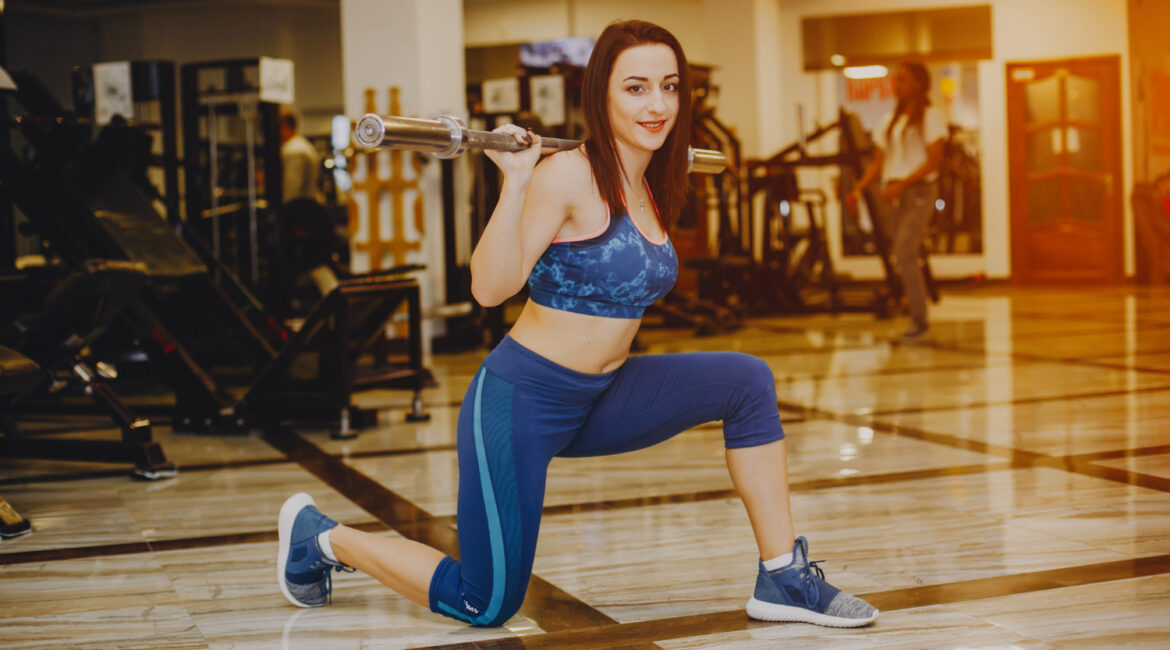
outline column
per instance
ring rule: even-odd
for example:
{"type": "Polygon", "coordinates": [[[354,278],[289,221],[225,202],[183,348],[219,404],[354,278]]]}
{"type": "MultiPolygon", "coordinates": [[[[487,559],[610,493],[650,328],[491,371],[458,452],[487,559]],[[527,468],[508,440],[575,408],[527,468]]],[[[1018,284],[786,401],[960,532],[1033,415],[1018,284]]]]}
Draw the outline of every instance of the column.
{"type": "MultiPolygon", "coordinates": [[[[342,60],[346,116],[355,119],[367,111],[367,88],[373,88],[377,113],[388,112],[391,86],[399,88],[401,111],[406,116],[430,118],[443,113],[466,119],[463,15],[462,0],[340,0],[342,60]]],[[[442,210],[438,161],[432,160],[419,173],[417,192],[422,194],[424,215],[423,232],[419,233],[413,218],[414,195],[406,198],[408,217],[402,221],[407,232],[393,236],[419,242],[418,249],[407,252],[405,262],[426,264],[428,269],[419,276],[424,309],[445,303],[442,210]]],[[[353,271],[360,272],[392,263],[377,264],[366,251],[353,252],[353,271]]],[[[371,209],[365,194],[355,198],[360,225],[368,229],[371,209]]],[[[389,195],[381,195],[382,234],[391,234],[389,195]]],[[[424,350],[429,355],[431,339],[442,322],[423,322],[424,350]]],[[[380,176],[389,174],[388,156],[379,156],[380,176]]],[[[414,175],[414,165],[405,164],[404,174],[414,175]]],[[[466,212],[465,200],[458,208],[466,212]]]]}

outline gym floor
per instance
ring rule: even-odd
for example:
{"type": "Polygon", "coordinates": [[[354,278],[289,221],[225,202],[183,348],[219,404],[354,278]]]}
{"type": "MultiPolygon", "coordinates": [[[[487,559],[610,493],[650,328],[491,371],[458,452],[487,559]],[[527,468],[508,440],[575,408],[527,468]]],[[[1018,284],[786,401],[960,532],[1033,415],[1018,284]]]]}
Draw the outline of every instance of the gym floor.
{"type": "MultiPolygon", "coordinates": [[[[460,398],[484,352],[435,357],[431,365],[441,386],[423,393],[431,422],[404,424],[410,394],[386,392],[362,395],[363,404],[384,407],[380,427],[349,441],[331,441],[327,431],[304,429],[234,437],[174,435],[163,425],[154,429],[168,457],[181,467],[177,478],[150,483],[130,481],[124,469],[104,464],[0,460],[0,494],[33,523],[34,534],[0,542],[0,632],[4,647],[376,647],[380,648],[659,647],[663,648],[834,647],[1167,647],[1170,643],[1170,287],[1025,288],[949,289],[932,313],[934,337],[926,344],[893,348],[888,342],[905,324],[861,315],[756,318],[733,334],[698,339],[681,330],[645,329],[639,340],[651,353],[730,348],[759,355],[774,368],[788,443],[793,510],[798,527],[835,586],[865,597],[883,612],[873,627],[850,630],[750,622],[742,610],[755,585],[756,554],[747,518],[726,477],[719,425],[702,426],[650,450],[600,459],[558,459],[552,466],[535,571],[524,608],[504,629],[474,629],[416,607],[361,574],[335,574],[332,606],[304,611],[287,604],[275,583],[275,518],[285,496],[308,491],[331,517],[388,536],[407,535],[453,552],[457,477],[453,432],[460,398]]],[[[69,436],[115,436],[106,423],[83,416],[28,417],[25,428],[69,436]]]]}

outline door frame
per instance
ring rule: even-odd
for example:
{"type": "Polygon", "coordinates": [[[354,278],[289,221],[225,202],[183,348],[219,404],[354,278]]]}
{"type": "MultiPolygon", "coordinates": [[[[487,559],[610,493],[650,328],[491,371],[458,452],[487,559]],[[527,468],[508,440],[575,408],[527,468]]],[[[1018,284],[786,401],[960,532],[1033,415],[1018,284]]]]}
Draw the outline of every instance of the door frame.
{"type": "Polygon", "coordinates": [[[1005,62],[1005,115],[1008,150],[1007,163],[1011,257],[1011,281],[1018,283],[1065,282],[1084,281],[1120,285],[1125,279],[1124,221],[1126,217],[1124,206],[1124,138],[1122,114],[1123,102],[1121,80],[1122,54],[1103,55],[1005,62]],[[1013,122],[1013,116],[1024,112],[1023,103],[1013,106],[1013,98],[1019,95],[1012,71],[1022,68],[1075,65],[1079,63],[1103,63],[1112,73],[1102,86],[1102,116],[1103,140],[1115,133],[1116,144],[1103,160],[1106,171],[1112,173],[1111,191],[1104,201],[1114,216],[1106,225],[1107,246],[1109,263],[1099,278],[1070,278],[1063,280],[1033,276],[1028,264],[1025,230],[1022,224],[1028,212],[1027,185],[1021,182],[1022,175],[1026,174],[1027,146],[1023,122],[1013,122]]]}

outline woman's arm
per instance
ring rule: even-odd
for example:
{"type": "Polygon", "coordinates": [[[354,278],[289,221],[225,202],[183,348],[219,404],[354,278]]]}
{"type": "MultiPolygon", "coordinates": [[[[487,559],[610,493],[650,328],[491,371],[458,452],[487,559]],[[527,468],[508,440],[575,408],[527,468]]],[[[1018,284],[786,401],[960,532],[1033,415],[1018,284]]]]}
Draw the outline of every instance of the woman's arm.
{"type": "Polygon", "coordinates": [[[884,162],[884,151],[880,147],[874,146],[872,159],[862,176],[857,182],[852,190],[846,198],[846,204],[851,209],[856,209],[864,189],[870,185],[880,173],[884,162]]]}
{"type": "Polygon", "coordinates": [[[892,200],[897,197],[910,185],[921,180],[938,169],[944,152],[945,140],[939,139],[927,145],[927,160],[908,176],[882,190],[882,199],[887,200],[892,200]]]}
{"type": "Polygon", "coordinates": [[[472,293],[477,302],[488,307],[500,304],[518,292],[523,286],[531,269],[565,222],[568,214],[565,192],[557,192],[557,168],[564,167],[556,154],[537,167],[540,151],[540,137],[512,125],[506,125],[496,130],[513,134],[520,143],[526,135],[532,139],[532,145],[524,151],[514,153],[484,151],[500,168],[504,175],[499,200],[471,257],[472,293]]]}

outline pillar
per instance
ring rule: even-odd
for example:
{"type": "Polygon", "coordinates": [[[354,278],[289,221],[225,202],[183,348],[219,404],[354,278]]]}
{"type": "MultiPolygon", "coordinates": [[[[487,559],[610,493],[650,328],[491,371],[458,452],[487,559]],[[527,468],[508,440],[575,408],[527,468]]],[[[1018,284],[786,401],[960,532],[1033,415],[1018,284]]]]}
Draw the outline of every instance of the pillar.
{"type": "MultiPolygon", "coordinates": [[[[366,88],[373,88],[377,113],[387,113],[391,87],[398,87],[402,115],[430,118],[440,114],[451,114],[466,120],[463,14],[462,0],[340,0],[344,104],[346,115],[354,119],[366,112],[366,88]]],[[[440,164],[434,159],[421,168],[417,191],[423,196],[424,233],[417,233],[412,216],[405,220],[406,238],[420,242],[420,249],[408,252],[406,262],[426,264],[427,268],[419,277],[423,310],[445,303],[442,207],[440,193],[440,164]]],[[[365,252],[353,251],[353,271],[361,272],[380,266],[365,252]]],[[[424,321],[424,351],[429,354],[431,340],[441,323],[424,321]]],[[[356,201],[360,220],[368,227],[370,207],[360,195],[356,201]]],[[[382,215],[389,214],[389,196],[382,196],[382,215]]],[[[405,164],[406,174],[414,174],[413,166],[405,164]]],[[[412,206],[416,197],[407,197],[406,206],[412,206]]],[[[382,174],[386,175],[389,163],[384,159],[382,174]]],[[[383,218],[383,233],[390,226],[383,218]]]]}

